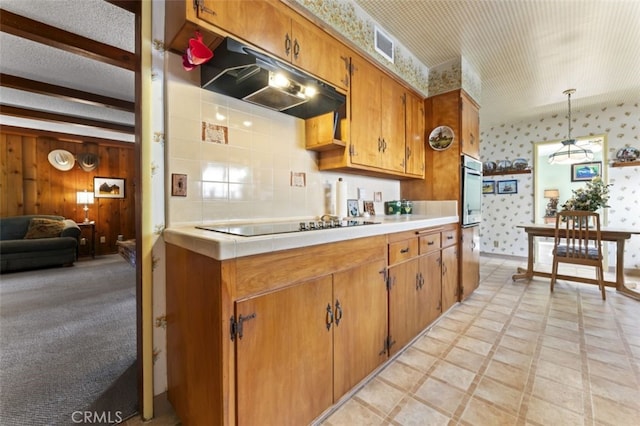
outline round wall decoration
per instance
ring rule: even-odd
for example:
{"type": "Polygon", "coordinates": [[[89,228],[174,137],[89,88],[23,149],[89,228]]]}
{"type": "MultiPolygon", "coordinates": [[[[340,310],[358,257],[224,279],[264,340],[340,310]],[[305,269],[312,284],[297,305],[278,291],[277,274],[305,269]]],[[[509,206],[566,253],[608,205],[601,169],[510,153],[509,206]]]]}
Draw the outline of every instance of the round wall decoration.
{"type": "Polygon", "coordinates": [[[69,171],[74,167],[75,163],[75,159],[72,153],[68,151],[61,149],[57,149],[51,151],[48,155],[48,160],[53,167],[61,171],[69,171]]]}
{"type": "Polygon", "coordinates": [[[447,126],[438,126],[433,130],[429,136],[429,144],[431,148],[438,151],[442,151],[448,149],[452,144],[455,138],[453,130],[447,126]]]}

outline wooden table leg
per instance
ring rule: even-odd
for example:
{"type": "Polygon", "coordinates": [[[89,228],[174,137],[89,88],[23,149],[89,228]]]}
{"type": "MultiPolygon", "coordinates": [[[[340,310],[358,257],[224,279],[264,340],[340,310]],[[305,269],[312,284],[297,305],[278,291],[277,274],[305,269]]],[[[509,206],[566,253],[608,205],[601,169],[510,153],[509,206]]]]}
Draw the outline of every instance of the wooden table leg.
{"type": "Polygon", "coordinates": [[[616,258],[617,256],[616,265],[616,289],[619,291],[625,287],[624,270],[624,244],[625,240],[621,238],[617,240],[617,249],[616,258]]]}
{"type": "Polygon", "coordinates": [[[517,270],[518,273],[513,275],[512,278],[513,281],[520,279],[524,279],[531,280],[533,276],[534,260],[534,237],[532,233],[528,233],[528,254],[527,269],[519,268],[517,270]]]}

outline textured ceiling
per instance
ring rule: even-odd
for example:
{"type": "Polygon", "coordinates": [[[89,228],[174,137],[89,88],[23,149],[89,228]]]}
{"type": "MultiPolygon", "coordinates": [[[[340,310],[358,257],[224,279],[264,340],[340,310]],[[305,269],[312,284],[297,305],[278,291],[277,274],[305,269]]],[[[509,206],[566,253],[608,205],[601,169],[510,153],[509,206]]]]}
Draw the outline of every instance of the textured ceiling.
{"type": "MultiPolygon", "coordinates": [[[[47,83],[133,102],[135,95],[135,74],[130,71],[5,33],[0,31],[0,72],[47,83]]],[[[134,14],[102,0],[1,0],[2,9],[129,52],[134,52],[134,14]]],[[[0,99],[3,104],[128,125],[134,125],[134,114],[109,108],[94,106],[3,87],[0,90],[0,99]]],[[[2,124],[133,142],[133,135],[76,125],[37,121],[22,118],[2,116],[0,120],[2,124]]]]}
{"type": "MultiPolygon", "coordinates": [[[[382,28],[430,68],[463,56],[478,73],[482,82],[481,111],[482,126],[520,121],[543,114],[565,114],[567,97],[561,92],[570,87],[578,90],[572,98],[572,108],[576,110],[604,103],[640,102],[640,0],[355,0],[382,28]]],[[[132,72],[67,53],[0,32],[0,71],[50,83],[131,101],[134,97],[134,76],[132,72]]],[[[134,18],[132,14],[102,0],[2,0],[1,8],[131,52],[134,40],[134,18]]],[[[24,96],[4,87],[0,92],[2,102],[75,115],[84,114],[133,125],[133,115],[110,110],[99,111],[69,102],[36,95],[24,96]]],[[[3,116],[2,123],[16,125],[22,120],[3,116]]],[[[109,132],[111,138],[129,140],[125,135],[109,132]]],[[[76,126],[70,133],[89,132],[76,126]]]]}
{"type": "Polygon", "coordinates": [[[640,101],[640,0],[452,0],[444,1],[422,0],[354,0],[362,9],[429,68],[463,56],[479,74],[482,84],[481,109],[481,126],[518,121],[545,113],[565,113],[567,107],[566,96],[562,92],[570,87],[577,90],[572,99],[572,108],[579,109],[603,103],[640,101]]]}

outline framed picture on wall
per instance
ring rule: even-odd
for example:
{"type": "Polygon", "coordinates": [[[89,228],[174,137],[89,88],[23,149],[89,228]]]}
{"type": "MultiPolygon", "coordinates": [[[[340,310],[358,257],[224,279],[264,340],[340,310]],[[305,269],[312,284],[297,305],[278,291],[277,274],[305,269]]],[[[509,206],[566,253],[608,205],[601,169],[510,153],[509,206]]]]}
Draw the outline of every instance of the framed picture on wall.
{"type": "Polygon", "coordinates": [[[496,185],[494,180],[483,180],[482,189],[482,193],[485,194],[494,194],[496,185]]]}
{"type": "Polygon", "coordinates": [[[517,180],[502,180],[497,182],[497,193],[500,194],[517,194],[517,180]]]}
{"type": "Polygon", "coordinates": [[[594,177],[602,175],[602,162],[588,162],[584,163],[573,164],[571,167],[571,182],[584,181],[591,181],[594,177]]]}
{"type": "Polygon", "coordinates": [[[125,198],[125,179],[118,178],[114,178],[94,177],[94,194],[95,198],[125,198]]]}
{"type": "Polygon", "coordinates": [[[350,217],[355,217],[359,216],[359,204],[357,199],[348,199],[347,201],[348,215],[350,217]]]}

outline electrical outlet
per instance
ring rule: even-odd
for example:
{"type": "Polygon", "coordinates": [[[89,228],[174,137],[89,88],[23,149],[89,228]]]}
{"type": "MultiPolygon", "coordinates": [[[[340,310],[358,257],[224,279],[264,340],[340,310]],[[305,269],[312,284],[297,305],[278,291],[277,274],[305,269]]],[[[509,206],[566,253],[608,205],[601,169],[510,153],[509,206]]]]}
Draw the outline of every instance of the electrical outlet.
{"type": "Polygon", "coordinates": [[[493,243],[494,247],[497,248],[499,247],[499,242],[498,240],[494,240],[493,243]]]}
{"type": "Polygon", "coordinates": [[[100,239],[100,243],[106,243],[106,238],[105,236],[101,236],[100,239]]]}
{"type": "Polygon", "coordinates": [[[81,238],[80,243],[80,245],[86,245],[87,241],[86,238],[81,238]]]}

